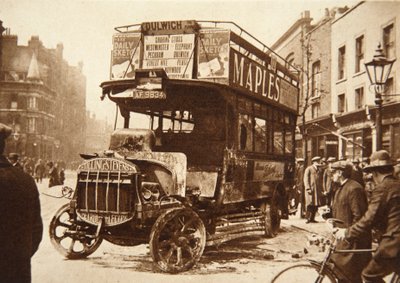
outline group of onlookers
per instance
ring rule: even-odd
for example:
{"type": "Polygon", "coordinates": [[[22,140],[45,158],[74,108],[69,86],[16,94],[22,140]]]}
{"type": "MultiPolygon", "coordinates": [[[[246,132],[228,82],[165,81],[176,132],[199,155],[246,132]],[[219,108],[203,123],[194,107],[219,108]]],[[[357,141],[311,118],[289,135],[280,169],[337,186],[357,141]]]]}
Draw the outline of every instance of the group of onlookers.
{"type": "Polygon", "coordinates": [[[298,159],[296,167],[296,183],[295,188],[301,192],[301,205],[304,209],[304,216],[307,223],[314,223],[318,207],[327,205],[330,209],[330,215],[325,217],[331,217],[341,220],[344,224],[340,224],[333,230],[335,237],[340,240],[336,248],[344,250],[355,249],[370,249],[373,235],[379,243],[378,249],[372,256],[367,253],[338,253],[333,255],[334,262],[340,270],[353,282],[382,282],[384,276],[396,270],[400,270],[400,158],[396,163],[392,161],[388,152],[384,150],[379,150],[371,155],[369,162],[365,159],[342,160],[336,161],[335,157],[330,157],[325,160],[317,156],[311,159],[312,164],[304,169],[304,159],[298,159]]]}
{"type": "Polygon", "coordinates": [[[26,173],[30,175],[35,179],[37,183],[42,183],[43,178],[49,178],[49,187],[60,185],[64,184],[65,178],[65,163],[62,161],[55,162],[51,161],[46,161],[42,159],[36,159],[32,158],[24,156],[25,157],[20,158],[19,154],[15,153],[11,153],[8,155],[8,159],[12,165],[21,169],[26,173]]]}

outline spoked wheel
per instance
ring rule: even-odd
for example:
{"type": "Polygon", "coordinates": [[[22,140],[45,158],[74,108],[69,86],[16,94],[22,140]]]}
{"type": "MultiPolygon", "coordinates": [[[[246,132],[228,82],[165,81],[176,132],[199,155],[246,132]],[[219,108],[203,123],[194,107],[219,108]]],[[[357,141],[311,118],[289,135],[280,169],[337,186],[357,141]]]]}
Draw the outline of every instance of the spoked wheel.
{"type": "Polygon", "coordinates": [[[327,283],[333,283],[337,282],[332,274],[323,272],[320,276],[317,267],[310,264],[298,264],[287,268],[283,270],[271,280],[272,283],[289,283],[287,282],[294,283],[312,282],[327,283]]]}
{"type": "Polygon", "coordinates": [[[96,227],[80,221],[75,220],[69,211],[69,204],[66,204],[59,209],[51,221],[49,231],[51,241],[56,250],[69,259],[79,259],[87,257],[95,251],[100,245],[102,241],[101,237],[94,238],[96,231],[96,227]]]}
{"type": "Polygon", "coordinates": [[[260,207],[261,211],[264,213],[265,229],[265,236],[268,237],[275,237],[278,233],[280,227],[281,217],[280,215],[281,213],[278,207],[274,201],[272,200],[270,204],[267,200],[260,207]]]}
{"type": "Polygon", "coordinates": [[[150,249],[151,255],[158,268],[164,272],[175,273],[185,271],[189,269],[198,262],[204,250],[206,242],[206,232],[204,224],[198,215],[193,210],[182,208],[167,211],[167,212],[159,216],[152,228],[150,236],[150,249]]]}

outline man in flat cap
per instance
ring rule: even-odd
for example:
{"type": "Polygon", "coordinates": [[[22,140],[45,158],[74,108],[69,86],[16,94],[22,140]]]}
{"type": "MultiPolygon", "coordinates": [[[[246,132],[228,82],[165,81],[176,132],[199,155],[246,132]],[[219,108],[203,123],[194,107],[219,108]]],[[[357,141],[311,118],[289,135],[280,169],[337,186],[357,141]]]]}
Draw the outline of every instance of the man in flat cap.
{"type": "Polygon", "coordinates": [[[20,283],[31,282],[31,258],[37,250],[42,238],[43,227],[40,212],[40,206],[38,190],[32,177],[12,165],[3,154],[5,146],[5,140],[11,133],[11,129],[7,126],[0,123],[0,218],[0,282],[4,282],[11,283],[16,282],[20,283]]]}
{"type": "Polygon", "coordinates": [[[400,181],[393,176],[393,164],[387,151],[383,150],[379,150],[371,155],[370,160],[370,164],[363,169],[366,172],[370,172],[376,185],[372,193],[370,202],[367,211],[361,219],[346,229],[336,228],[335,233],[337,239],[345,239],[348,241],[353,241],[358,239],[373,228],[379,231],[382,235],[377,249],[367,266],[363,269],[362,276],[364,282],[384,282],[382,278],[391,273],[400,270],[400,181]]]}
{"type": "MultiPolygon", "coordinates": [[[[367,210],[368,204],[366,194],[362,186],[356,181],[351,179],[352,164],[345,161],[339,161],[331,164],[332,174],[332,179],[336,186],[336,191],[333,200],[331,209],[333,218],[335,218],[343,221],[343,224],[336,224],[341,228],[348,228],[362,217],[367,210]]],[[[352,283],[362,283],[361,277],[361,273],[363,269],[368,263],[371,257],[369,253],[364,254],[344,253],[336,253],[331,256],[338,268],[350,279],[352,283]]],[[[367,249],[371,248],[371,233],[367,231],[353,241],[339,241],[336,248],[340,250],[361,249],[367,249]]],[[[338,281],[342,283],[347,281],[338,281]]]]}
{"type": "Polygon", "coordinates": [[[305,169],[304,176],[305,203],[306,211],[306,216],[307,220],[306,223],[316,223],[315,217],[319,206],[322,204],[322,173],[320,167],[320,163],[321,158],[318,156],[312,157],[312,164],[305,169]]]}

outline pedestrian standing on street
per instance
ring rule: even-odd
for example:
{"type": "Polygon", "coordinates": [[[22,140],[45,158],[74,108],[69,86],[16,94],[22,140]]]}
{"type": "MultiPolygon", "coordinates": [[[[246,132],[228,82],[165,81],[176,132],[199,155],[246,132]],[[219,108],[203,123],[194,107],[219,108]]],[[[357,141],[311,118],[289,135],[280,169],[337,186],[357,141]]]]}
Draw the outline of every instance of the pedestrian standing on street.
{"type": "MultiPolygon", "coordinates": [[[[337,219],[342,220],[344,224],[337,224],[337,227],[343,228],[347,228],[359,220],[367,210],[368,205],[365,191],[359,183],[351,179],[352,164],[345,161],[339,161],[331,164],[333,181],[336,185],[336,191],[332,203],[332,216],[337,219]]],[[[346,253],[335,253],[331,257],[339,269],[350,279],[352,283],[361,283],[361,273],[363,269],[368,263],[371,257],[369,253],[364,254],[346,253]]],[[[339,241],[336,248],[340,250],[361,249],[367,249],[371,248],[371,231],[367,231],[357,239],[352,241],[339,241]]],[[[339,282],[347,282],[344,280],[339,280],[339,282]]]]}
{"type": "Polygon", "coordinates": [[[38,190],[32,177],[27,174],[20,169],[12,165],[3,154],[5,146],[5,140],[11,133],[11,128],[5,125],[0,123],[0,224],[0,283],[26,283],[31,282],[31,258],[37,250],[42,238],[43,227],[40,212],[40,206],[38,190]]]}
{"type": "Polygon", "coordinates": [[[323,195],[325,196],[326,200],[326,204],[329,208],[331,205],[331,200],[333,199],[334,189],[335,184],[333,183],[332,176],[332,171],[331,167],[334,162],[336,161],[336,157],[330,157],[326,160],[328,164],[324,171],[323,176],[323,195]]]}
{"type": "Polygon", "coordinates": [[[52,186],[60,185],[61,183],[59,179],[59,174],[57,169],[52,161],[49,161],[47,164],[48,169],[49,183],[49,187],[54,187],[52,186]]]}
{"type": "Polygon", "coordinates": [[[298,202],[300,203],[300,216],[301,218],[305,218],[305,214],[306,208],[305,210],[304,189],[304,169],[305,171],[304,164],[304,159],[299,157],[296,161],[295,178],[295,189],[299,198],[298,202]]]}
{"type": "Polygon", "coordinates": [[[362,272],[362,279],[366,282],[384,282],[382,278],[391,273],[400,270],[400,181],[393,176],[393,164],[387,151],[383,150],[379,150],[371,155],[370,164],[363,169],[366,172],[371,172],[376,185],[372,194],[370,202],[367,211],[361,219],[346,229],[336,228],[335,233],[335,237],[340,240],[345,239],[350,242],[358,239],[374,228],[378,230],[382,236],[378,241],[378,247],[372,258],[362,272]]]}
{"type": "Polygon", "coordinates": [[[319,206],[321,205],[322,197],[322,173],[319,167],[321,158],[318,156],[312,157],[312,164],[305,169],[304,178],[305,202],[307,223],[316,223],[315,217],[319,206]]]}
{"type": "Polygon", "coordinates": [[[358,158],[354,158],[352,161],[353,166],[352,167],[351,179],[355,180],[356,181],[364,187],[365,183],[364,182],[364,175],[360,166],[360,162],[358,158]]]}
{"type": "Polygon", "coordinates": [[[13,166],[18,168],[23,169],[23,168],[19,161],[19,155],[16,153],[10,153],[8,159],[9,161],[12,165],[13,166]]]}
{"type": "Polygon", "coordinates": [[[44,163],[42,159],[38,159],[35,165],[34,171],[36,182],[41,183],[42,183],[42,178],[43,180],[44,174],[46,169],[44,163]]]}
{"type": "Polygon", "coordinates": [[[65,172],[64,168],[60,168],[59,174],[60,184],[63,185],[65,180],[65,172]]]}

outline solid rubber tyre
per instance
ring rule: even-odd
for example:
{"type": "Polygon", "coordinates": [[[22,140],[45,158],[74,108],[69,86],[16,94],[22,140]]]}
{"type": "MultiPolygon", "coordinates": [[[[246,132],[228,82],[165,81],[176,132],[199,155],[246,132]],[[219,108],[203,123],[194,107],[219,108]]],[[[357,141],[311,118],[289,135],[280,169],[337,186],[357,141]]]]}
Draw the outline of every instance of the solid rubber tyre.
{"type": "Polygon", "coordinates": [[[76,220],[70,213],[70,208],[69,204],[65,204],[58,210],[52,219],[49,226],[49,234],[51,242],[57,251],[67,258],[70,259],[80,259],[85,258],[95,252],[102,242],[102,237],[93,238],[91,237],[85,236],[85,232],[88,235],[94,235],[96,232],[96,227],[85,222],[76,220]]]}
{"type": "Polygon", "coordinates": [[[170,273],[177,273],[185,271],[193,267],[200,259],[204,250],[206,242],[206,230],[203,222],[197,214],[193,210],[186,208],[177,208],[166,212],[160,215],[154,224],[151,231],[150,238],[150,252],[154,262],[159,270],[170,273]]]}

